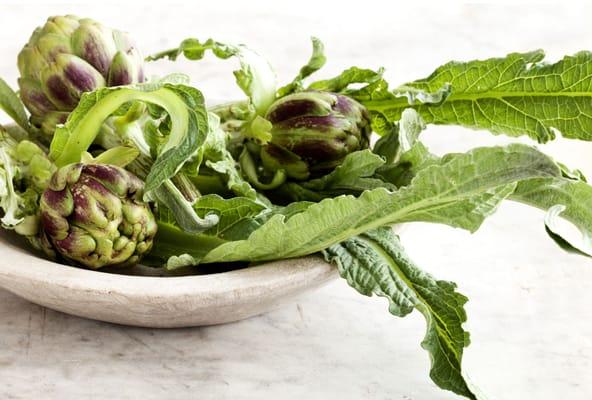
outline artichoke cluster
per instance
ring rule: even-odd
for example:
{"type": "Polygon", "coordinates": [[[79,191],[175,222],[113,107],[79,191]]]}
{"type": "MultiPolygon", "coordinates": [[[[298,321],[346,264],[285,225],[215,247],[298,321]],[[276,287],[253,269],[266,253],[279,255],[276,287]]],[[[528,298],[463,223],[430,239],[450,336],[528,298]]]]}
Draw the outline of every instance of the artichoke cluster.
{"type": "Polygon", "coordinates": [[[27,43],[18,55],[18,67],[20,72],[19,85],[21,99],[31,114],[31,122],[48,135],[52,135],[56,124],[65,122],[68,115],[77,105],[82,94],[106,86],[118,86],[144,81],[143,60],[138,50],[126,33],[110,29],[91,19],[68,15],[49,18],[44,26],[36,29],[27,43]]]}
{"type": "MultiPolygon", "coordinates": [[[[124,266],[136,264],[150,251],[157,231],[157,224],[149,204],[142,200],[143,182],[133,174],[118,166],[95,163],[77,163],[64,166],[53,173],[55,167],[47,157],[42,157],[26,142],[21,147],[31,185],[36,188],[34,200],[39,205],[30,216],[37,224],[31,224],[27,236],[35,239],[39,247],[50,253],[55,252],[71,263],[96,269],[108,266],[124,266]]],[[[125,33],[110,29],[90,19],[67,16],[49,17],[44,26],[36,29],[18,57],[20,97],[31,114],[31,122],[50,138],[57,125],[64,122],[79,103],[84,93],[108,86],[120,86],[144,81],[143,61],[137,49],[125,33]]],[[[367,108],[347,96],[330,92],[304,91],[282,97],[272,104],[263,118],[259,115],[250,126],[262,129],[264,139],[248,136],[241,140],[242,153],[239,162],[246,176],[262,190],[271,190],[283,184],[288,178],[301,181],[327,174],[338,166],[349,153],[368,148],[371,131],[367,108]],[[266,179],[272,177],[270,184],[259,181],[259,173],[266,179]]]]}
{"type": "Polygon", "coordinates": [[[43,194],[40,205],[42,231],[55,250],[69,261],[95,269],[110,265],[123,266],[136,264],[151,248],[157,229],[157,224],[148,204],[142,201],[143,182],[133,174],[119,167],[101,164],[69,164],[59,169],[52,177],[48,187],[43,194]]]}
{"type": "Polygon", "coordinates": [[[272,172],[283,168],[291,179],[302,180],[328,173],[341,163],[345,156],[354,151],[368,148],[371,132],[370,120],[366,108],[354,100],[346,96],[328,92],[306,91],[282,97],[271,105],[265,118],[272,123],[271,141],[261,148],[260,158],[265,169],[272,172]]]}

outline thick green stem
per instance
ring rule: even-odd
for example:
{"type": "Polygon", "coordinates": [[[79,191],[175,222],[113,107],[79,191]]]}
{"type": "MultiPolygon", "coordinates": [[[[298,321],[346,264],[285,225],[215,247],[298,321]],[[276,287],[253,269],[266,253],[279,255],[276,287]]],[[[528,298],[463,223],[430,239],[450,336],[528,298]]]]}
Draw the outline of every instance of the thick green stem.
{"type": "Polygon", "coordinates": [[[72,131],[63,149],[56,158],[55,164],[59,167],[80,161],[81,154],[88,149],[98,135],[105,120],[124,104],[133,101],[144,101],[158,105],[167,111],[171,120],[171,131],[167,142],[162,149],[163,153],[179,144],[188,128],[188,113],[186,105],[179,96],[169,89],[163,88],[150,92],[146,92],[127,88],[122,88],[108,94],[89,109],[72,131]]]}
{"type": "Polygon", "coordinates": [[[158,264],[166,264],[168,257],[173,254],[177,255],[188,254],[197,260],[201,259],[211,250],[218,246],[228,242],[216,236],[202,235],[197,235],[185,232],[172,225],[162,222],[158,222],[158,229],[157,234],[154,240],[155,245],[149,255],[150,258],[158,264]]]}
{"type": "Polygon", "coordinates": [[[171,179],[172,183],[176,186],[183,196],[187,201],[193,204],[201,195],[198,190],[192,182],[184,173],[179,173],[172,178],[171,179]]]}

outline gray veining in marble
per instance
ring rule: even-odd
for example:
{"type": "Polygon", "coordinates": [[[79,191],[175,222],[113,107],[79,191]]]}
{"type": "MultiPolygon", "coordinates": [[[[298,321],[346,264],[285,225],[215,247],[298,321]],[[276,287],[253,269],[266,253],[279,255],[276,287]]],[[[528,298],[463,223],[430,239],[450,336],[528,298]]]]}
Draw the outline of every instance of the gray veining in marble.
{"type": "MultiPolygon", "coordinates": [[[[0,290],[0,398],[5,399],[137,399],[335,399],[445,400],[458,397],[438,390],[428,379],[429,359],[419,345],[424,333],[424,322],[419,314],[401,320],[388,315],[384,300],[363,298],[338,280],[267,315],[228,325],[193,329],[157,330],[124,327],[84,320],[47,310],[0,290]]],[[[297,71],[299,60],[308,59],[308,36],[315,34],[325,41],[329,58],[327,76],[351,65],[389,67],[387,77],[397,83],[424,76],[438,64],[448,60],[502,55],[509,51],[545,48],[553,58],[591,46],[590,6],[542,5],[536,7],[504,5],[385,7],[386,2],[343,3],[342,10],[318,1],[292,8],[269,2],[218,2],[163,8],[154,5],[34,6],[0,5],[0,75],[13,84],[16,79],[15,56],[31,29],[49,14],[69,11],[91,16],[130,31],[148,52],[170,46],[186,36],[211,37],[248,42],[268,56],[284,81],[297,71]]],[[[544,234],[541,213],[516,204],[507,204],[474,235],[445,227],[423,224],[412,225],[403,235],[404,244],[417,263],[441,279],[453,279],[470,299],[467,307],[472,344],[466,351],[466,367],[474,381],[497,399],[584,400],[592,398],[592,266],[589,260],[562,253],[544,234]]],[[[222,64],[209,59],[200,64],[182,62],[175,66],[189,72],[207,96],[229,99],[240,94],[230,83],[231,63],[222,64]]],[[[508,141],[456,128],[431,127],[426,137],[432,149],[439,153],[508,141]]],[[[546,150],[591,174],[592,145],[572,142],[545,146],[546,150]]],[[[152,66],[155,74],[173,67],[165,61],[152,66]]]]}

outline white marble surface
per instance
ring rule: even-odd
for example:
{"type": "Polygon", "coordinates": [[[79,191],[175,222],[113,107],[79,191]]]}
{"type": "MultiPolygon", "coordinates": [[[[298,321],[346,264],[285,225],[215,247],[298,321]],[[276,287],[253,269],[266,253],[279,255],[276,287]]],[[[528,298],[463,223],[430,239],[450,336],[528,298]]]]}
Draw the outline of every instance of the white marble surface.
{"type": "MultiPolygon", "coordinates": [[[[269,314],[229,325],[195,329],[155,330],[122,327],[74,318],[29,303],[0,290],[0,399],[48,398],[199,399],[456,399],[454,395],[439,391],[428,379],[429,359],[419,346],[425,327],[419,314],[400,320],[388,315],[384,300],[363,298],[339,280],[269,314]]],[[[315,34],[325,41],[329,57],[327,75],[353,64],[374,67],[383,65],[389,68],[388,77],[397,83],[426,75],[437,65],[447,60],[501,55],[510,51],[544,48],[552,58],[589,47],[592,30],[590,6],[565,5],[523,6],[454,6],[384,7],[385,2],[342,3],[340,9],[317,1],[279,6],[271,2],[237,2],[217,1],[189,6],[116,5],[115,1],[98,6],[0,5],[0,74],[13,84],[16,78],[15,57],[31,29],[50,14],[70,12],[87,15],[130,31],[148,52],[170,46],[186,36],[212,37],[247,42],[265,54],[277,66],[279,78],[288,79],[308,55],[308,36],[315,34]]],[[[541,213],[516,204],[506,204],[475,235],[441,226],[414,224],[403,234],[403,240],[414,260],[440,278],[454,280],[470,299],[467,308],[473,344],[466,350],[465,365],[474,380],[497,399],[555,399],[586,400],[592,398],[592,263],[587,259],[564,254],[544,234],[541,213]]],[[[228,98],[239,94],[228,82],[232,65],[208,60],[201,64],[180,63],[174,66],[162,61],[151,68],[155,74],[175,67],[188,72],[209,97],[228,98]]],[[[479,144],[497,143],[505,140],[455,128],[431,128],[426,137],[434,151],[460,150],[479,144]]],[[[568,142],[546,146],[546,150],[592,175],[592,145],[568,142]]]]}

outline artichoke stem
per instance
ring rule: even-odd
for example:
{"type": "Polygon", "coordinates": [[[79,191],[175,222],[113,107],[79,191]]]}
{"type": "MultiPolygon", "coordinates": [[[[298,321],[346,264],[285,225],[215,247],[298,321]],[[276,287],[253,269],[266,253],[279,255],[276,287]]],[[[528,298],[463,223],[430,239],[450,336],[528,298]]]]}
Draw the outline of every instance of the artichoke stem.
{"type": "Polygon", "coordinates": [[[173,183],[182,194],[185,199],[192,204],[201,196],[200,192],[198,190],[190,179],[185,175],[185,174],[181,173],[174,176],[171,180],[173,183]]]}

